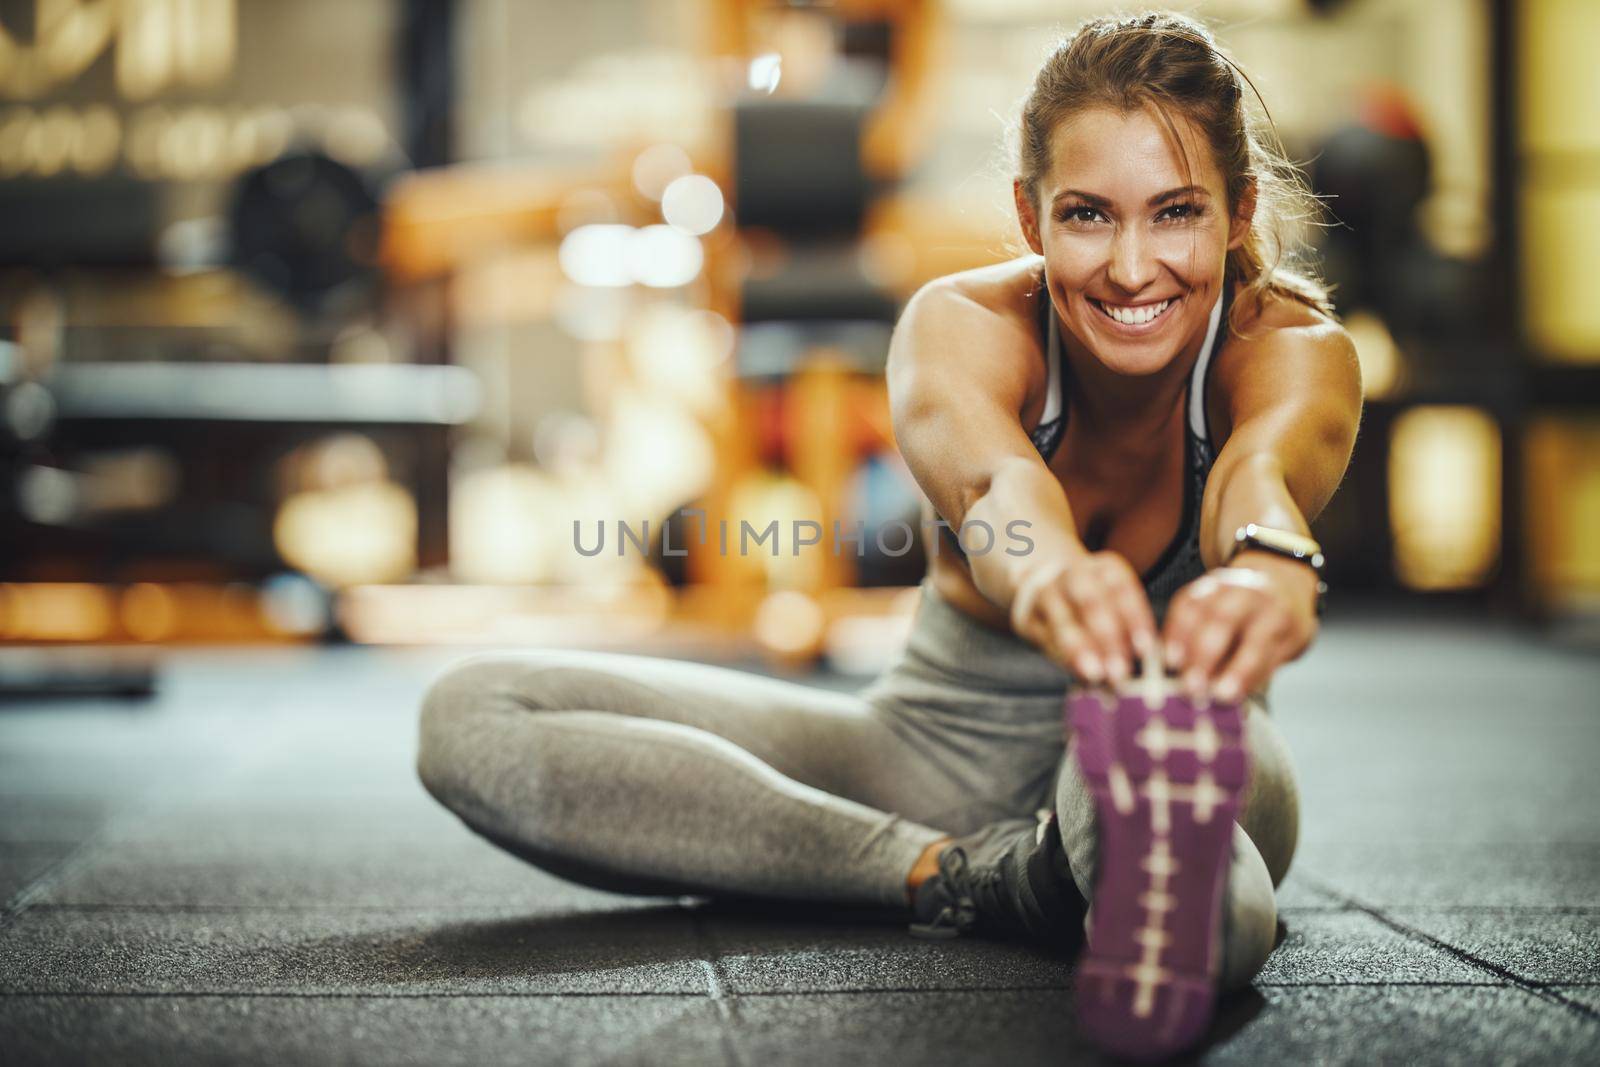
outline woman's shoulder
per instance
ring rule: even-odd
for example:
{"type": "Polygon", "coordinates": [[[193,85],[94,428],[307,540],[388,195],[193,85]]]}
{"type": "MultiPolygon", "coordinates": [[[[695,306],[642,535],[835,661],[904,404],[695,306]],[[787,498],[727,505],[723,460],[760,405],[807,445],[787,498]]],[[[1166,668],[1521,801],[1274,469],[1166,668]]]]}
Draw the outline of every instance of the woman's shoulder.
{"type": "Polygon", "coordinates": [[[1345,329],[1334,317],[1288,293],[1269,288],[1258,301],[1248,298],[1237,305],[1228,337],[1217,354],[1214,375],[1216,388],[1208,396],[1213,425],[1219,429],[1219,443],[1226,439],[1235,398],[1242,396],[1272,396],[1281,401],[1293,401],[1297,392],[1334,389],[1342,394],[1350,391],[1350,381],[1355,381],[1355,395],[1359,397],[1359,372],[1353,343],[1345,329]]]}
{"type": "Polygon", "coordinates": [[[1242,375],[1270,372],[1275,354],[1319,352],[1326,357],[1337,358],[1354,351],[1350,336],[1336,318],[1290,293],[1276,288],[1269,288],[1264,291],[1236,292],[1230,314],[1229,329],[1216,357],[1216,376],[1226,389],[1227,383],[1242,375]]]}
{"type": "Polygon", "coordinates": [[[1043,298],[1043,257],[1030,255],[939,277],[924,286],[916,298],[936,300],[946,307],[964,307],[974,314],[988,313],[1009,324],[1022,325],[1037,321],[1038,301],[1043,298]]]}
{"type": "Polygon", "coordinates": [[[1344,335],[1344,329],[1331,315],[1289,292],[1276,287],[1270,287],[1257,293],[1236,291],[1230,318],[1230,340],[1246,342],[1246,346],[1276,337],[1281,341],[1285,332],[1302,336],[1309,333],[1329,337],[1344,335]]]}
{"type": "Polygon", "coordinates": [[[922,378],[927,371],[935,378],[972,380],[1023,408],[1041,391],[1044,378],[1037,314],[1042,285],[1042,257],[1031,257],[944,276],[924,285],[909,301],[894,332],[885,369],[892,391],[922,378]]]}

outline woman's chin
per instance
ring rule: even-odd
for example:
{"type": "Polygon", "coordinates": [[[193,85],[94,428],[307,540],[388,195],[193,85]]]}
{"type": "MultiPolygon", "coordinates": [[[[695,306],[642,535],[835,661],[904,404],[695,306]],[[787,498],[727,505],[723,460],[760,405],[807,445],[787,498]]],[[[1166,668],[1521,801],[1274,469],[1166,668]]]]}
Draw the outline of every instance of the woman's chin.
{"type": "Polygon", "coordinates": [[[1152,353],[1141,353],[1131,354],[1126,358],[1119,359],[1113,353],[1101,355],[1101,363],[1109,371],[1119,376],[1133,378],[1141,378],[1153,376],[1170,365],[1172,353],[1166,353],[1154,358],[1152,353]]]}
{"type": "Polygon", "coordinates": [[[1109,372],[1126,377],[1146,377],[1156,374],[1168,366],[1177,354],[1176,348],[1169,344],[1129,340],[1094,334],[1091,349],[1099,363],[1109,372]]]}
{"type": "Polygon", "coordinates": [[[1164,328],[1143,336],[1129,336],[1120,330],[1104,328],[1096,319],[1104,317],[1103,313],[1092,309],[1087,334],[1091,339],[1091,348],[1100,363],[1109,371],[1126,377],[1144,377],[1156,374],[1170,365],[1183,348],[1178,338],[1188,336],[1184,330],[1191,325],[1180,318],[1173,321],[1164,328]]]}

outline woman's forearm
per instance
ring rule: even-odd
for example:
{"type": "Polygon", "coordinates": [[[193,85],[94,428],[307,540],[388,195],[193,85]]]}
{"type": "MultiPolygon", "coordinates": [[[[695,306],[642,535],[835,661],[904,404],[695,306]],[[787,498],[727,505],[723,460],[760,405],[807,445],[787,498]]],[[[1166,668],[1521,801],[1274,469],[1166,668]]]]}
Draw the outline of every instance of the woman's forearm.
{"type": "Polygon", "coordinates": [[[1207,568],[1219,566],[1228,559],[1238,527],[1251,523],[1309,535],[1309,525],[1289,489],[1281,462],[1268,452],[1244,457],[1213,470],[1214,502],[1203,510],[1201,534],[1202,555],[1207,568]]]}
{"type": "Polygon", "coordinates": [[[1212,473],[1216,489],[1214,506],[1205,509],[1202,516],[1202,555],[1209,570],[1230,561],[1231,565],[1257,571],[1279,582],[1297,606],[1314,604],[1318,577],[1309,567],[1269,552],[1243,551],[1229,560],[1237,530],[1248,522],[1309,535],[1309,524],[1288,486],[1282,463],[1268,452],[1244,457],[1212,473]]]}
{"type": "MultiPolygon", "coordinates": [[[[973,583],[983,596],[1009,614],[1021,579],[1038,568],[1063,564],[1085,554],[1064,490],[1049,470],[1035,460],[1019,458],[1003,461],[995,471],[985,492],[967,510],[963,525],[985,524],[993,533],[993,547],[985,553],[968,552],[973,583]]],[[[966,541],[976,549],[988,538],[986,534],[969,533],[966,541]]]]}

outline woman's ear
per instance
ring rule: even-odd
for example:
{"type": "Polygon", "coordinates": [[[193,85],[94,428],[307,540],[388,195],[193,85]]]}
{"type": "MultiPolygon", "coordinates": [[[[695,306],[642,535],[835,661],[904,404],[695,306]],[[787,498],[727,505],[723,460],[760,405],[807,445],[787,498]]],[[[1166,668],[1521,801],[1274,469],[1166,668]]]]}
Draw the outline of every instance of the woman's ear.
{"type": "Polygon", "coordinates": [[[1023,235],[1030,249],[1036,254],[1043,255],[1043,248],[1036,213],[1022,181],[1016,178],[1013,183],[1014,198],[1019,221],[1023,235]]]}
{"type": "Polygon", "coordinates": [[[1231,223],[1227,248],[1231,251],[1241,246],[1249,234],[1257,204],[1257,183],[1252,179],[1245,187],[1239,198],[1231,223]]]}

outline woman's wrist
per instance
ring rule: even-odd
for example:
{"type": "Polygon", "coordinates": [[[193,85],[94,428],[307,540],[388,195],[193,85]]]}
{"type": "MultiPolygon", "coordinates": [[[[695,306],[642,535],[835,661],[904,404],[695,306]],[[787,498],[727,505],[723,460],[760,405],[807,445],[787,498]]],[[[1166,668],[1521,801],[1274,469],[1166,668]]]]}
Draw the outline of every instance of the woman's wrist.
{"type": "Polygon", "coordinates": [[[1247,548],[1236,553],[1226,566],[1250,570],[1267,578],[1283,598],[1290,609],[1310,621],[1311,630],[1317,626],[1320,576],[1311,566],[1279,554],[1263,550],[1247,548]]]}
{"type": "MultiPolygon", "coordinates": [[[[1017,601],[1024,591],[1045,581],[1088,553],[1075,538],[1041,522],[1031,524],[1027,532],[1030,543],[1025,551],[998,550],[970,557],[970,573],[979,592],[1007,614],[1013,621],[1013,631],[1018,617],[1017,601]]],[[[982,519],[985,508],[981,502],[967,513],[982,519]]]]}
{"type": "Polygon", "coordinates": [[[1063,554],[1055,554],[1047,558],[1031,559],[1016,572],[1008,612],[1013,631],[1024,638],[1032,638],[1031,628],[1028,624],[1033,612],[1035,601],[1040,591],[1057,577],[1070,563],[1070,557],[1063,554]]]}

